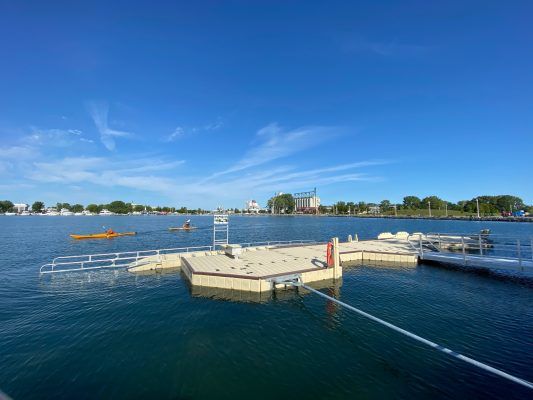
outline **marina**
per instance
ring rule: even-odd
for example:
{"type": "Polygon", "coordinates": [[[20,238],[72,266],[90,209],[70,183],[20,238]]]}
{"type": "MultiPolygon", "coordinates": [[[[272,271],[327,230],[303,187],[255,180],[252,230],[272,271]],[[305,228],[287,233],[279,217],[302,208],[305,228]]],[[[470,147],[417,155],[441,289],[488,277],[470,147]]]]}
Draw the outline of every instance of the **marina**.
{"type": "MultiPolygon", "coordinates": [[[[516,349],[527,345],[529,287],[482,277],[467,271],[451,271],[427,265],[425,259],[436,242],[431,234],[423,233],[424,260],[420,256],[419,241],[413,232],[470,232],[469,237],[487,227],[492,228],[494,239],[514,236],[503,225],[459,224],[452,230],[443,226],[416,221],[409,225],[374,219],[354,223],[346,219],[297,217],[230,217],[228,242],[241,244],[227,249],[219,245],[213,251],[213,217],[196,217],[191,220],[198,228],[194,233],[174,234],[167,229],[173,217],[131,218],[107,217],[105,224],[121,231],[138,230],[137,236],[102,241],[65,241],[73,227],[72,219],[40,219],[33,223],[25,219],[7,219],[22,233],[52,231],[36,252],[22,258],[20,278],[35,286],[44,303],[22,313],[31,317],[37,311],[48,319],[52,313],[62,318],[75,312],[77,322],[65,330],[72,335],[81,329],[80,339],[71,340],[81,351],[71,350],[80,362],[39,361],[51,371],[75,368],[87,380],[94,372],[91,367],[105,352],[120,361],[120,352],[136,353],[132,367],[143,363],[156,352],[158,363],[178,362],[180,379],[195,380],[193,372],[206,363],[229,362],[231,372],[248,378],[247,390],[264,390],[261,378],[254,371],[255,360],[269,358],[280,368],[295,368],[294,363],[309,363],[311,358],[341,371],[339,380],[320,379],[320,387],[335,391],[374,381],[380,385],[361,391],[386,396],[392,390],[414,397],[431,390],[428,380],[442,387],[449,396],[462,396],[471,393],[487,393],[511,392],[510,398],[519,398],[525,394],[519,385],[508,386],[490,373],[474,373],[444,355],[439,358],[422,352],[393,334],[375,334],[376,327],[344,314],[341,305],[315,294],[310,288],[423,336],[434,343],[450,343],[448,347],[493,366],[498,366],[507,357],[489,350],[495,346],[515,355],[516,365],[507,364],[500,369],[514,376],[531,381],[526,365],[531,362],[529,353],[516,354],[516,349]],[[223,288],[212,279],[233,272],[241,280],[269,281],[270,290],[256,292],[247,287],[223,288]],[[36,264],[42,260],[55,258],[57,269],[69,267],[61,262],[84,263],[83,270],[42,275],[34,282],[36,264]],[[339,236],[338,253],[342,276],[332,279],[334,268],[327,267],[327,243],[339,236]],[[414,381],[409,385],[375,364],[381,358],[414,381]],[[460,307],[461,327],[449,328],[448,307],[460,307]],[[113,327],[118,323],[132,331],[123,335],[120,344],[111,345],[117,337],[113,327]],[[455,386],[450,383],[464,374],[471,377],[471,383],[455,386]],[[508,308],[511,292],[514,299],[521,297],[521,310],[508,308]],[[468,337],[476,336],[484,328],[484,338],[470,348],[468,337]],[[239,364],[231,365],[232,353],[246,351],[250,356],[239,357],[239,364]],[[306,277],[308,266],[330,276],[306,277]],[[188,264],[195,268],[196,285],[187,275],[188,264]],[[406,351],[418,360],[415,366],[403,356],[406,351]],[[494,329],[494,320],[502,320],[504,314],[507,323],[494,329]],[[309,349],[303,354],[288,358],[286,352],[297,354],[302,347],[309,349]],[[96,341],[89,338],[96,330],[103,332],[96,341]],[[231,349],[231,353],[218,353],[218,346],[231,349]],[[150,352],[144,351],[147,339],[150,343],[150,352]],[[159,245],[160,250],[141,250],[159,245]]],[[[52,376],[39,388],[49,393],[69,393],[68,385],[55,386],[63,380],[52,376]]],[[[174,381],[167,373],[155,379],[124,366],[125,371],[114,378],[129,381],[132,377],[174,381]]],[[[483,253],[513,256],[510,248],[503,252],[495,241],[482,244],[483,253]]],[[[44,343],[52,339],[45,327],[21,337],[33,337],[32,343],[44,343]]],[[[193,386],[178,384],[180,393],[211,393],[215,387],[193,386]]],[[[81,218],[77,231],[92,232],[103,223],[81,218]]],[[[267,372],[269,379],[275,379],[288,394],[292,384],[274,370],[267,372]]],[[[2,346],[8,361],[23,344],[13,337],[10,346],[2,346]]],[[[528,231],[524,228],[521,252],[528,258],[528,231]]],[[[4,386],[16,394],[30,394],[15,383],[4,386]]],[[[15,295],[8,309],[20,309],[22,297],[15,295]]],[[[124,393],[143,392],[137,384],[126,388],[119,384],[124,393]]],[[[14,372],[10,367],[11,375],[29,378],[31,370],[14,372]]],[[[230,381],[227,393],[235,393],[243,387],[230,381]]],[[[474,245],[467,241],[466,255],[474,255],[474,245]]],[[[302,374],[302,380],[318,372],[313,370],[302,374]]],[[[104,367],[103,373],[116,365],[116,361],[104,367]]],[[[3,339],[11,338],[5,326],[3,339]]],[[[455,247],[449,254],[462,255],[455,247]]],[[[14,269],[9,275],[19,282],[14,269]]],[[[13,332],[19,332],[17,325],[12,325],[13,332]]],[[[216,372],[217,380],[226,376],[216,372]]],[[[4,292],[12,286],[9,280],[4,292]]],[[[149,392],[158,392],[154,385],[149,392]]]]}

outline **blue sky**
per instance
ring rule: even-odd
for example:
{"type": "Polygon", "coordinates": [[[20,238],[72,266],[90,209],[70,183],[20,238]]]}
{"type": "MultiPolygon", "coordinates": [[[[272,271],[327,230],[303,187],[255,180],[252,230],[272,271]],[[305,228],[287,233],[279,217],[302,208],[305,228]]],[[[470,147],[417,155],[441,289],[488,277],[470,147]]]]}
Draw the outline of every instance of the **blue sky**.
{"type": "Polygon", "coordinates": [[[23,2],[4,2],[0,2],[0,197],[17,201],[102,203],[117,199],[149,204],[212,208],[216,206],[239,207],[252,198],[263,204],[275,191],[296,192],[317,188],[323,202],[401,200],[404,195],[436,195],[452,201],[488,194],[517,194],[532,204],[533,84],[533,4],[529,2],[234,2],[23,2]]]}

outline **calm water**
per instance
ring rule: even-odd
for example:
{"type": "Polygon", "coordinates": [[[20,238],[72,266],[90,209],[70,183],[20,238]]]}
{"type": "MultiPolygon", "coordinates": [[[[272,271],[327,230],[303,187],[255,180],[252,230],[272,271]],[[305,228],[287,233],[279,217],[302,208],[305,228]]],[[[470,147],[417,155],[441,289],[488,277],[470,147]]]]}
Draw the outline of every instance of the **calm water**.
{"type": "MultiPolygon", "coordinates": [[[[169,233],[166,228],[183,223],[183,217],[0,217],[0,388],[14,398],[233,398],[385,398],[531,398],[532,392],[434,351],[314,296],[287,292],[262,303],[192,297],[189,288],[179,273],[136,276],[123,271],[99,271],[40,277],[37,269],[55,256],[209,244],[211,217],[193,217],[193,224],[206,228],[193,232],[169,233]],[[67,234],[100,231],[103,226],[139,232],[139,236],[100,241],[71,241],[67,234]]],[[[533,285],[423,265],[415,268],[358,267],[345,270],[342,285],[327,290],[346,302],[436,342],[533,382],[533,285]]],[[[344,240],[348,234],[358,233],[360,238],[370,238],[385,230],[475,232],[485,227],[502,234],[533,235],[533,224],[294,217],[233,217],[230,224],[231,242],[300,239],[325,240],[336,234],[344,240]]]]}

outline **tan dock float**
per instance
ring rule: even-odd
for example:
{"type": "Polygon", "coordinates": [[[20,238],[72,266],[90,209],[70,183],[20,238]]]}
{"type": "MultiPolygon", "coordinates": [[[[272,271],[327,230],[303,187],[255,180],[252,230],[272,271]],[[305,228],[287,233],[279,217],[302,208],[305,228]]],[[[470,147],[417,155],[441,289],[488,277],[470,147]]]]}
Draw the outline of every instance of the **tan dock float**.
{"type": "Polygon", "coordinates": [[[226,251],[202,251],[190,253],[176,253],[147,258],[141,265],[129,269],[132,273],[163,268],[180,268],[193,287],[214,288],[253,292],[267,292],[284,285],[280,282],[296,277],[303,283],[338,280],[342,277],[342,263],[346,262],[364,260],[406,265],[416,265],[419,256],[406,239],[393,237],[385,239],[362,241],[352,241],[341,243],[334,237],[334,266],[328,267],[326,263],[326,243],[317,245],[267,246],[241,248],[237,245],[229,245],[226,251]]]}
{"type": "Polygon", "coordinates": [[[182,270],[193,286],[199,286],[256,292],[263,292],[272,290],[283,280],[296,276],[306,283],[332,279],[338,279],[343,275],[340,267],[328,267],[325,263],[325,246],[298,246],[296,247],[266,248],[247,248],[235,259],[224,254],[205,257],[196,257],[184,258],[182,264],[182,270]]]}

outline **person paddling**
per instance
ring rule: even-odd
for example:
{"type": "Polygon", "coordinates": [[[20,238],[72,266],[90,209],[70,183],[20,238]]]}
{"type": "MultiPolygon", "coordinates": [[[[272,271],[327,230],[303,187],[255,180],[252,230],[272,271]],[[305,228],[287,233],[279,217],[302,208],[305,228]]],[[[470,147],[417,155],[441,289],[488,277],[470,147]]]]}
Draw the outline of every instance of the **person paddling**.
{"type": "Polygon", "coordinates": [[[190,229],[191,225],[190,226],[191,221],[189,218],[188,221],[187,219],[183,225],[183,228],[186,229],[190,229]]]}
{"type": "Polygon", "coordinates": [[[110,229],[107,229],[106,234],[108,235],[112,235],[116,233],[112,230],[114,229],[108,228],[110,229]]]}

